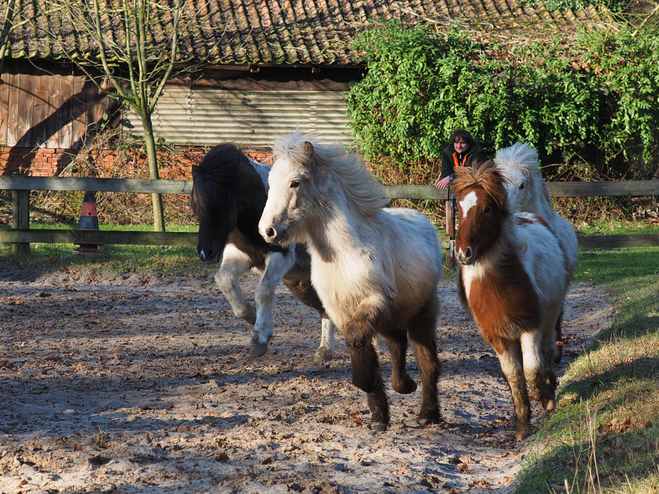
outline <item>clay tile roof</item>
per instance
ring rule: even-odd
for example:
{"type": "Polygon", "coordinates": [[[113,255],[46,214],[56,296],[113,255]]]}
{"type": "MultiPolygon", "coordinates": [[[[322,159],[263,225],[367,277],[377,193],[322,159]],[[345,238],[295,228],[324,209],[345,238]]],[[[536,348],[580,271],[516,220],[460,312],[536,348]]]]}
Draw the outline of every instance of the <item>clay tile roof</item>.
{"type": "MultiPolygon", "coordinates": [[[[396,0],[388,1],[366,0],[187,0],[191,14],[182,33],[181,62],[202,62],[214,64],[272,64],[351,65],[359,62],[358,55],[349,48],[357,31],[391,19],[399,19],[409,25],[428,23],[445,26],[452,22],[486,37],[509,38],[514,33],[532,36],[542,32],[563,32],[573,30],[579,25],[599,25],[611,23],[606,14],[591,6],[575,10],[549,12],[539,0],[539,8],[521,6],[519,0],[396,0]]],[[[30,19],[12,31],[9,56],[15,58],[63,59],[65,49],[74,57],[94,59],[95,46],[81,30],[72,28],[55,13],[40,13],[36,7],[40,0],[16,0],[17,20],[30,19]],[[54,34],[59,41],[53,41],[47,33],[54,34]]],[[[150,41],[153,47],[166,46],[170,37],[172,21],[165,9],[156,9],[158,17],[152,28],[150,41]]],[[[123,35],[119,23],[107,14],[103,22],[109,37],[120,43],[123,35]]],[[[164,0],[156,3],[164,5],[174,0],[164,0]]],[[[4,13],[0,11],[0,28],[4,13]]],[[[119,0],[103,0],[111,3],[119,0]]]]}

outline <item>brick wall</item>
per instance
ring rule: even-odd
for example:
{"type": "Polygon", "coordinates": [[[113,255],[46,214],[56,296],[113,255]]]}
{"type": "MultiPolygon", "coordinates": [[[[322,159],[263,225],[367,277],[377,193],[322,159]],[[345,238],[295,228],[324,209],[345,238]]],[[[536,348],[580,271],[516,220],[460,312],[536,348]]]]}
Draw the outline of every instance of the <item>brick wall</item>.
{"type": "MultiPolygon", "coordinates": [[[[65,149],[39,148],[35,149],[25,148],[15,148],[0,147],[0,175],[56,176],[62,173],[71,162],[72,158],[77,151],[65,149]]],[[[110,150],[95,151],[89,153],[89,159],[96,176],[103,178],[148,178],[148,168],[146,155],[126,151],[110,150]]],[[[160,178],[175,180],[191,180],[191,164],[199,164],[205,153],[204,148],[191,148],[179,151],[159,153],[159,164],[160,178]]],[[[270,154],[263,152],[247,152],[256,161],[263,161],[269,158],[270,154]]],[[[70,176],[71,172],[64,174],[70,176]]]]}
{"type": "Polygon", "coordinates": [[[54,176],[58,174],[70,164],[72,156],[72,151],[65,149],[39,148],[35,149],[29,148],[16,148],[0,147],[0,174],[7,175],[20,174],[34,176],[54,176]]]}

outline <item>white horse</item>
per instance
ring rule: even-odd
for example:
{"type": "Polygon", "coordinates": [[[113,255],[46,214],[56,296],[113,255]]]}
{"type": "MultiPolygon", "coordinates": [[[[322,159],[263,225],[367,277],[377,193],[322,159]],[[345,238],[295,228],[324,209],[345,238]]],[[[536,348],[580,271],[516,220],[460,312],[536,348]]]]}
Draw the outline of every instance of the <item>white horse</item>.
{"type": "Polygon", "coordinates": [[[476,168],[462,168],[457,171],[454,183],[460,221],[455,244],[456,258],[460,264],[458,275],[458,292],[473,316],[483,337],[495,350],[510,388],[516,416],[516,438],[521,441],[531,433],[530,417],[531,412],[526,383],[530,388],[531,399],[540,401],[547,410],[554,409],[556,380],[552,367],[559,351],[555,331],[571,276],[568,259],[560,246],[559,240],[542,217],[528,213],[516,213],[510,212],[506,196],[505,179],[491,161],[476,168]]]}
{"type": "Polygon", "coordinates": [[[380,335],[389,348],[392,358],[392,388],[399,393],[412,393],[418,385],[407,373],[405,363],[408,338],[412,343],[423,386],[418,420],[421,425],[440,421],[437,385],[440,370],[437,355],[435,331],[439,305],[436,286],[442,276],[441,251],[435,228],[421,213],[410,209],[389,209],[382,189],[356,155],[346,154],[342,146],[320,145],[314,137],[296,131],[277,140],[274,147],[274,164],[269,177],[270,191],[258,229],[269,243],[285,246],[300,242],[306,245],[311,256],[311,280],[331,319],[344,335],[351,359],[353,384],[366,392],[371,413],[371,428],[385,430],[390,422],[388,402],[373,341],[374,335],[380,335]]]}
{"type": "MultiPolygon", "coordinates": [[[[568,287],[578,259],[578,243],[575,231],[571,224],[564,218],[557,213],[552,204],[549,192],[538,165],[538,155],[536,150],[527,143],[517,143],[512,146],[500,149],[497,153],[494,162],[506,180],[506,185],[509,209],[514,212],[529,212],[544,218],[552,232],[556,235],[560,243],[559,248],[565,252],[568,262],[569,277],[565,280],[568,287]]],[[[557,321],[556,333],[558,338],[559,352],[556,357],[558,363],[562,354],[562,344],[561,316],[557,321]]]]}
{"type": "Polygon", "coordinates": [[[517,143],[512,146],[500,149],[497,153],[494,162],[506,179],[509,209],[514,212],[529,212],[543,217],[560,241],[562,248],[568,256],[570,273],[572,273],[577,262],[578,256],[578,243],[575,231],[571,224],[554,209],[549,192],[538,165],[538,155],[536,150],[527,143],[517,143]]]}

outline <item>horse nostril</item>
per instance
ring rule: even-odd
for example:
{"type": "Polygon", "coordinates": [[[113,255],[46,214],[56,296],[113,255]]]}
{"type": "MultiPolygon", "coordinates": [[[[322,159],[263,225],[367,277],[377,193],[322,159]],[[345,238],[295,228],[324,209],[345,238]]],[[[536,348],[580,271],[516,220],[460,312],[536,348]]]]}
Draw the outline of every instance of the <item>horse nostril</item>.
{"type": "Polygon", "coordinates": [[[268,227],[270,228],[267,228],[265,233],[267,238],[271,239],[276,237],[276,230],[272,227],[268,227]]]}
{"type": "Polygon", "coordinates": [[[471,247],[467,247],[465,253],[466,260],[467,259],[471,259],[473,255],[473,253],[471,247]]]}
{"type": "Polygon", "coordinates": [[[199,259],[203,261],[206,257],[206,255],[203,249],[199,251],[198,254],[199,259]]]}

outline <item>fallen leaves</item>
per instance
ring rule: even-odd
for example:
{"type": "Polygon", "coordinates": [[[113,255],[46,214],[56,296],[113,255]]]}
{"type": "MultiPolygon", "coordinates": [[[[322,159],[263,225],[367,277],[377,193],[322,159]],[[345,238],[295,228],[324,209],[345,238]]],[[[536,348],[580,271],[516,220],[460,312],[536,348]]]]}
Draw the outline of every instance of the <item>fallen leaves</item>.
{"type": "Polygon", "coordinates": [[[355,421],[361,424],[364,423],[360,410],[356,408],[352,408],[349,412],[348,416],[355,421]]]}
{"type": "Polygon", "coordinates": [[[469,488],[472,489],[476,488],[485,489],[491,490],[493,486],[491,483],[486,480],[478,480],[469,484],[469,488]]]}
{"type": "MultiPolygon", "coordinates": [[[[45,480],[54,471],[61,477],[39,487],[66,490],[66,474],[73,472],[86,489],[99,479],[120,490],[128,483],[139,485],[140,479],[190,490],[181,471],[195,472],[200,491],[219,487],[248,493],[255,483],[271,486],[295,486],[299,492],[310,492],[326,478],[339,474],[356,491],[369,484],[403,492],[412,484],[454,493],[487,488],[496,475],[510,474],[497,484],[511,483],[520,452],[499,438],[512,436],[502,408],[509,412],[509,397],[496,360],[484,354],[489,351],[475,330],[466,335],[459,302],[452,292],[442,299],[442,330],[442,360],[448,373],[439,380],[445,423],[420,429],[407,418],[417,413],[420,391],[406,396],[390,392],[392,422],[389,432],[374,434],[365,425],[371,421],[365,394],[350,383],[350,363],[342,338],[337,338],[337,358],[321,367],[312,363],[320,332],[317,314],[296,303],[283,288],[273,307],[275,334],[269,353],[253,360],[247,356],[251,326],[234,316],[211,278],[195,285],[191,279],[166,283],[137,274],[131,279],[91,288],[87,284],[30,287],[29,283],[0,297],[7,310],[0,314],[0,371],[6,379],[6,410],[0,409],[0,429],[13,449],[1,466],[10,475],[20,475],[20,467],[8,463],[19,455],[36,463],[45,480]],[[35,438],[34,431],[45,431],[54,437],[35,438]]],[[[388,384],[390,357],[385,351],[381,357],[382,373],[388,384]]],[[[416,379],[413,356],[409,357],[410,372],[416,379]]],[[[328,482],[320,492],[335,492],[328,482]]]]}
{"type": "Polygon", "coordinates": [[[631,416],[628,415],[621,419],[613,417],[609,423],[603,423],[599,425],[598,432],[603,435],[619,434],[633,430],[653,427],[653,423],[650,421],[633,424],[632,421],[631,416]]]}

